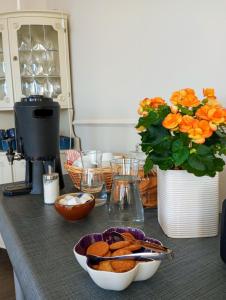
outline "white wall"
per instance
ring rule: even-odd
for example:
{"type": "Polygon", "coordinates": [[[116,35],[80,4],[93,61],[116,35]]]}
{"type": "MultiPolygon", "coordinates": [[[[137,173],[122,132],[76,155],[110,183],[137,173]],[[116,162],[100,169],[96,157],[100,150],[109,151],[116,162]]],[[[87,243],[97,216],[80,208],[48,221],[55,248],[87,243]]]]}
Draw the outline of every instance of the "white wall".
{"type": "Polygon", "coordinates": [[[28,10],[37,9],[46,9],[47,5],[47,0],[37,0],[39,1],[31,0],[0,0],[0,12],[9,11],[13,11],[17,9],[19,5],[20,9],[28,10]]]}
{"type": "Polygon", "coordinates": [[[73,77],[72,81],[76,111],[76,132],[82,139],[83,148],[109,148],[127,151],[132,148],[139,139],[132,125],[117,127],[106,123],[135,123],[138,117],[136,111],[139,100],[146,96],[150,97],[157,96],[169,97],[172,91],[186,87],[195,88],[201,97],[202,87],[214,86],[217,94],[226,105],[226,90],[225,86],[226,76],[226,19],[225,15],[226,7],[226,0],[201,0],[197,1],[185,0],[74,0],[47,0],[47,7],[51,9],[62,9],[69,12],[70,16],[72,69],[73,77]],[[102,123],[101,127],[98,123],[102,123]]]}

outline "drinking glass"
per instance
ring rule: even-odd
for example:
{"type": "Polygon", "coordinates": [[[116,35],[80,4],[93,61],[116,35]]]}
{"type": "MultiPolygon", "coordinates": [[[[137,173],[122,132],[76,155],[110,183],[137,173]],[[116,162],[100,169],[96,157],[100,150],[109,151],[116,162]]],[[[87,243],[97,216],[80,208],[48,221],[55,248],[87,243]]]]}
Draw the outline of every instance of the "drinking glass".
{"type": "Polygon", "coordinates": [[[27,51],[31,50],[31,25],[22,25],[18,31],[18,47],[19,51],[27,51]]]}
{"type": "Polygon", "coordinates": [[[34,75],[36,76],[40,76],[44,75],[44,65],[45,51],[33,51],[32,54],[32,70],[34,75]]]}
{"type": "Polygon", "coordinates": [[[31,29],[32,45],[32,50],[35,51],[42,51],[46,50],[44,43],[44,34],[43,25],[31,25],[31,29]]]}
{"type": "Polygon", "coordinates": [[[34,80],[32,79],[34,78],[23,78],[21,82],[22,90],[22,92],[23,96],[27,97],[31,95],[34,95],[36,92],[36,85],[34,80]]]}
{"type": "Polygon", "coordinates": [[[22,51],[24,52],[20,52],[19,56],[20,68],[21,76],[32,76],[33,73],[32,68],[32,56],[31,51],[22,51]]]}
{"type": "Polygon", "coordinates": [[[101,168],[102,166],[102,152],[98,150],[89,150],[85,151],[82,151],[81,154],[82,164],[84,169],[91,168],[101,168]]]}
{"type": "Polygon", "coordinates": [[[82,151],[81,153],[81,157],[83,169],[81,179],[81,190],[84,192],[92,193],[95,198],[95,206],[100,206],[105,204],[107,199],[107,194],[106,187],[103,174],[102,165],[102,152],[98,150],[90,150],[86,151],[82,151]]]}
{"type": "Polygon", "coordinates": [[[39,95],[44,95],[44,90],[45,80],[46,82],[45,78],[36,78],[35,80],[36,94],[39,95]]]}
{"type": "Polygon", "coordinates": [[[45,25],[43,26],[44,36],[44,45],[47,50],[59,51],[58,50],[58,34],[56,30],[50,25],[45,25]]]}
{"type": "Polygon", "coordinates": [[[81,177],[81,189],[83,192],[95,194],[101,192],[102,189],[104,184],[103,174],[101,169],[91,168],[87,168],[89,169],[83,169],[81,177]]]}
{"type": "Polygon", "coordinates": [[[138,175],[139,167],[139,161],[138,159],[126,158],[121,158],[117,159],[113,159],[111,162],[111,164],[113,175],[125,175],[136,176],[138,175]]]}
{"type": "Polygon", "coordinates": [[[139,160],[133,159],[123,159],[112,160],[111,164],[113,173],[113,181],[111,194],[109,204],[108,203],[109,223],[113,226],[128,226],[143,227],[144,219],[144,214],[143,207],[138,184],[138,178],[137,176],[139,168],[139,160]]]}

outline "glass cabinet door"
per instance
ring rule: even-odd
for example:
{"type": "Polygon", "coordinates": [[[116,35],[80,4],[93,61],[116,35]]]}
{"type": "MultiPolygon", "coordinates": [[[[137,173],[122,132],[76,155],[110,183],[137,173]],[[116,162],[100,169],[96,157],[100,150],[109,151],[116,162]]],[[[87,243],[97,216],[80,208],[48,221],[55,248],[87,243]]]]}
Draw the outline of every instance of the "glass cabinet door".
{"type": "Polygon", "coordinates": [[[26,97],[30,95],[42,95],[53,98],[55,100],[59,101],[62,107],[67,107],[70,96],[70,81],[69,64],[65,66],[65,58],[68,62],[68,53],[66,45],[67,41],[64,25],[62,25],[62,20],[58,19],[52,19],[51,21],[36,19],[38,20],[30,20],[21,18],[18,21],[13,23],[14,32],[14,40],[12,37],[12,42],[15,46],[16,51],[13,57],[13,62],[14,76],[18,79],[13,88],[18,91],[19,97],[15,99],[19,102],[21,97],[26,97]]]}
{"type": "Polygon", "coordinates": [[[12,84],[10,66],[9,50],[8,43],[8,39],[7,22],[4,20],[0,20],[0,109],[9,109],[13,107],[13,101],[12,84]]]}

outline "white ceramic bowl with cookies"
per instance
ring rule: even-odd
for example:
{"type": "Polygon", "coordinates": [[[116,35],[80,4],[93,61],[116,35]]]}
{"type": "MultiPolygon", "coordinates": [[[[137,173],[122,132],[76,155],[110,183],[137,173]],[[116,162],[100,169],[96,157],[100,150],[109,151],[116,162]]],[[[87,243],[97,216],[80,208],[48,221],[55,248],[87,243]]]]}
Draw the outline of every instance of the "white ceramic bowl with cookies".
{"type": "Polygon", "coordinates": [[[134,281],[141,281],[146,280],[150,278],[155,274],[159,267],[162,261],[151,260],[146,262],[137,262],[135,266],[131,270],[124,272],[115,272],[109,271],[97,270],[88,265],[87,262],[86,252],[88,247],[92,244],[96,242],[102,241],[111,242],[111,232],[114,231],[121,233],[125,232],[129,232],[137,239],[147,241],[161,245],[161,242],[155,239],[145,236],[144,232],[139,229],[135,228],[127,227],[123,228],[117,227],[113,227],[108,229],[102,233],[94,233],[83,236],[74,247],[73,250],[75,256],[78,262],[83,269],[88,272],[93,281],[100,287],[104,289],[111,290],[120,291],[125,289],[134,281]]]}

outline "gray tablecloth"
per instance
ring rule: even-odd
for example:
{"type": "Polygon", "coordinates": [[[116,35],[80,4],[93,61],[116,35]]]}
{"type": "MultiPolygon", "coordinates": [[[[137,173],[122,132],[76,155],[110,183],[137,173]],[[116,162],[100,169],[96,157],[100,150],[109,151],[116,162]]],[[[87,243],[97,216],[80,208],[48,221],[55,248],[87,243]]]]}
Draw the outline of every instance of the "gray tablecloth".
{"type": "Polygon", "coordinates": [[[32,195],[13,197],[3,197],[0,191],[0,229],[9,254],[10,259],[26,298],[30,300],[37,299],[47,300],[52,299],[56,300],[61,299],[143,299],[226,299],[226,266],[219,257],[219,237],[196,239],[169,239],[163,233],[157,221],[157,210],[148,208],[145,212],[145,233],[160,240],[175,251],[175,261],[163,261],[156,275],[147,281],[133,283],[123,292],[116,292],[104,290],[95,285],[89,276],[79,265],[73,255],[72,248],[82,235],[92,232],[101,232],[108,227],[108,221],[106,207],[96,207],[86,219],[73,223],[66,222],[56,212],[53,206],[44,205],[42,197],[32,195]]]}

